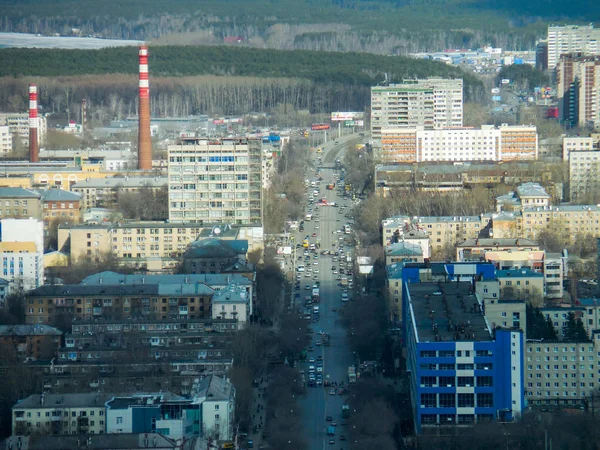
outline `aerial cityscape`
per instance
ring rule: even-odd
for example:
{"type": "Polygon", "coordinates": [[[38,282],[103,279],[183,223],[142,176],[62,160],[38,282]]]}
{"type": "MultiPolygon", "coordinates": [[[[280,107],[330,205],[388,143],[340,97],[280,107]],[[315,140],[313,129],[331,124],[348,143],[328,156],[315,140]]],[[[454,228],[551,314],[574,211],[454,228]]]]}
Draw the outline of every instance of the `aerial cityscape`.
{"type": "Polygon", "coordinates": [[[164,2],[34,0],[3,4],[0,20],[0,263],[0,450],[219,450],[223,449],[332,450],[595,450],[600,443],[600,234],[600,25],[600,6],[582,2],[501,2],[354,0],[212,0],[164,2]]]}

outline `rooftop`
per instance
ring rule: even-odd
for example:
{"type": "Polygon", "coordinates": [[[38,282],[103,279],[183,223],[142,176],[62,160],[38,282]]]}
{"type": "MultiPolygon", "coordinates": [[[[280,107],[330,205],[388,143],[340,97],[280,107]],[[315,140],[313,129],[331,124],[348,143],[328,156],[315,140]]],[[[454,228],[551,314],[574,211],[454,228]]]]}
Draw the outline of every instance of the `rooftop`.
{"type": "Polygon", "coordinates": [[[37,192],[32,190],[26,189],[19,187],[0,187],[0,198],[40,198],[40,194],[37,192]]]}
{"type": "Polygon", "coordinates": [[[248,303],[248,296],[245,287],[242,286],[232,285],[227,286],[227,287],[216,292],[212,300],[213,305],[219,303],[248,303]]]}
{"type": "Polygon", "coordinates": [[[147,186],[150,187],[160,187],[168,184],[168,180],[167,177],[113,177],[109,178],[94,178],[81,181],[71,187],[80,189],[83,188],[93,188],[97,189],[106,188],[122,187],[127,188],[139,188],[147,186]]]}
{"type": "Polygon", "coordinates": [[[33,394],[13,406],[13,409],[62,408],[93,407],[103,408],[106,401],[113,397],[113,394],[93,393],[70,393],[68,394],[33,394]]]}
{"type": "Polygon", "coordinates": [[[0,325],[0,336],[40,336],[44,335],[55,336],[61,336],[62,332],[56,328],[46,325],[41,324],[39,325],[0,325]]]}
{"type": "Polygon", "coordinates": [[[468,239],[455,245],[459,248],[464,247],[540,247],[535,241],[525,238],[519,238],[515,239],[511,238],[499,238],[495,239],[491,238],[481,238],[477,239],[468,239]]]}
{"type": "Polygon", "coordinates": [[[87,285],[91,286],[106,285],[134,286],[138,287],[146,285],[172,284],[179,285],[202,283],[211,286],[227,285],[233,283],[247,286],[252,283],[246,278],[237,274],[132,274],[122,274],[115,272],[107,271],[95,274],[86,277],[80,285],[87,285]]]}
{"type": "Polygon", "coordinates": [[[173,449],[184,450],[190,450],[194,448],[195,440],[190,440],[183,443],[156,433],[148,434],[150,433],[131,434],[127,433],[112,433],[114,434],[80,435],[81,436],[59,435],[11,436],[4,441],[7,449],[34,450],[54,450],[77,449],[84,448],[88,450],[127,450],[149,448],[149,447],[161,450],[173,449]]]}
{"type": "Polygon", "coordinates": [[[183,397],[167,392],[161,392],[159,393],[146,393],[134,394],[130,396],[114,397],[106,402],[107,409],[127,409],[131,406],[152,406],[167,402],[179,402],[188,400],[183,397]]]}
{"type": "Polygon", "coordinates": [[[549,199],[551,197],[547,193],[545,189],[538,183],[528,182],[521,185],[517,187],[517,194],[521,197],[540,197],[549,199]]]}
{"type": "Polygon", "coordinates": [[[52,201],[56,202],[65,201],[77,201],[81,200],[81,195],[71,192],[59,189],[49,189],[41,191],[41,195],[42,201],[48,202],[52,201]]]}
{"type": "Polygon", "coordinates": [[[408,283],[409,298],[419,342],[450,341],[488,341],[492,339],[488,325],[480,311],[479,306],[470,282],[449,282],[445,283],[408,283]]]}
{"type": "Polygon", "coordinates": [[[422,249],[419,245],[404,241],[402,241],[395,243],[391,244],[385,248],[385,256],[423,256],[423,252],[422,249]]]}
{"type": "Polygon", "coordinates": [[[233,391],[233,387],[232,383],[228,381],[228,379],[212,375],[211,375],[201,380],[198,386],[197,395],[199,397],[205,397],[207,401],[227,401],[231,398],[233,391]]]}
{"type": "Polygon", "coordinates": [[[538,278],[543,278],[544,276],[543,274],[532,270],[527,268],[523,268],[519,269],[496,270],[496,278],[509,278],[507,277],[516,278],[531,278],[533,277],[538,278]]]}
{"type": "Polygon", "coordinates": [[[214,237],[197,240],[191,243],[185,253],[185,257],[190,258],[233,258],[241,254],[244,255],[248,252],[248,240],[224,240],[214,237]]]}

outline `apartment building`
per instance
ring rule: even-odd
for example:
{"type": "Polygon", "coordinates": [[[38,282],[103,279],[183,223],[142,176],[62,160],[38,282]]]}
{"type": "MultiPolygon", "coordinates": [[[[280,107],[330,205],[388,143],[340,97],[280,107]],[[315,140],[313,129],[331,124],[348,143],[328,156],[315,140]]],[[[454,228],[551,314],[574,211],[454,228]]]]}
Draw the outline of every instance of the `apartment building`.
{"type": "Polygon", "coordinates": [[[562,141],[562,154],[565,161],[569,161],[571,151],[589,151],[593,150],[598,149],[598,139],[591,136],[587,137],[575,136],[563,136],[562,141]]]}
{"type": "Polygon", "coordinates": [[[600,89],[600,56],[590,56],[580,53],[562,55],[556,68],[557,88],[557,94],[559,109],[559,118],[572,126],[591,127],[597,128],[600,124],[600,97],[597,93],[600,89]]]}
{"type": "Polygon", "coordinates": [[[98,256],[110,252],[124,265],[143,267],[152,272],[172,271],[190,244],[210,238],[217,238],[223,241],[246,240],[249,252],[263,249],[263,228],[259,226],[231,226],[227,225],[213,226],[196,223],[181,223],[149,222],[122,222],[110,224],[61,225],[58,230],[58,249],[67,252],[72,261],[82,256],[98,256]]]}
{"type": "Polygon", "coordinates": [[[22,360],[52,359],[56,355],[61,343],[62,332],[56,328],[45,325],[0,325],[0,343],[3,348],[3,352],[10,355],[13,351],[15,356],[22,360]]]}
{"type": "Polygon", "coordinates": [[[530,405],[565,405],[585,405],[587,401],[593,400],[593,396],[598,390],[598,380],[600,373],[597,368],[598,360],[598,355],[595,341],[577,343],[558,341],[554,342],[535,340],[528,340],[525,344],[525,397],[530,405]]]}
{"type": "Polygon", "coordinates": [[[418,80],[406,80],[399,84],[394,84],[386,86],[376,86],[371,88],[371,137],[375,140],[382,139],[382,130],[388,128],[397,128],[421,126],[427,129],[433,129],[451,127],[461,127],[463,123],[463,79],[453,79],[429,78],[418,80]]]}
{"type": "Polygon", "coordinates": [[[177,145],[169,145],[169,164],[168,168],[169,184],[169,220],[173,223],[191,223],[206,224],[229,223],[241,225],[260,225],[262,221],[262,144],[261,140],[243,139],[225,139],[218,141],[192,138],[183,140],[177,145]]]}
{"type": "Polygon", "coordinates": [[[600,149],[589,150],[571,150],[569,154],[569,192],[571,201],[576,200],[588,194],[594,194],[600,191],[600,149]]]}
{"type": "Polygon", "coordinates": [[[428,428],[463,425],[495,421],[511,421],[519,415],[524,408],[523,387],[524,374],[523,367],[524,337],[520,328],[495,328],[494,336],[482,312],[470,282],[454,281],[443,283],[405,283],[403,297],[406,328],[407,371],[410,375],[410,392],[417,432],[422,434],[428,428]]]}
{"type": "Polygon", "coordinates": [[[44,280],[44,262],[43,258],[44,244],[43,223],[36,219],[6,219],[0,219],[0,260],[2,264],[1,277],[8,281],[10,291],[16,291],[20,290],[27,291],[34,289],[42,285],[44,280]]]}
{"type": "Polygon", "coordinates": [[[496,270],[495,278],[499,281],[500,293],[500,298],[507,300],[513,300],[517,299],[526,300],[535,307],[542,307],[545,293],[544,274],[526,268],[516,269],[496,270]]]}
{"type": "Polygon", "coordinates": [[[41,195],[36,191],[19,187],[0,187],[0,219],[5,218],[9,218],[24,219],[31,218],[42,219],[42,214],[41,195]]]}
{"type": "MultiPolygon", "coordinates": [[[[9,127],[9,133],[14,136],[16,135],[20,139],[23,146],[28,148],[29,144],[29,112],[24,113],[0,113],[0,125],[9,127]]],[[[47,118],[43,115],[38,115],[38,143],[41,147],[46,142],[47,130],[47,118]]]]}
{"type": "Polygon", "coordinates": [[[538,138],[536,126],[516,126],[502,125],[497,128],[491,125],[482,125],[480,129],[468,128],[443,128],[431,130],[420,126],[415,128],[381,128],[381,144],[378,157],[384,163],[449,162],[487,161],[500,162],[530,160],[535,160],[538,156],[538,138]]]}
{"type": "Polygon", "coordinates": [[[144,189],[149,189],[153,191],[158,191],[167,187],[168,183],[167,177],[158,176],[154,177],[136,177],[124,176],[126,177],[92,178],[77,182],[71,187],[71,191],[80,195],[82,199],[82,209],[99,208],[107,208],[114,207],[117,203],[119,194],[124,193],[137,193],[144,189]]]}
{"type": "Polygon", "coordinates": [[[8,126],[0,126],[0,155],[7,155],[13,151],[13,142],[12,135],[8,126]]]}
{"type": "Polygon", "coordinates": [[[600,54],[600,29],[595,29],[592,24],[588,26],[572,25],[567,25],[563,26],[548,26],[548,33],[547,42],[548,62],[547,67],[551,70],[557,66],[562,55],[580,52],[587,55],[596,55],[600,54]]]}
{"type": "Polygon", "coordinates": [[[54,435],[63,434],[102,434],[106,432],[105,403],[111,396],[99,393],[78,393],[74,394],[37,394],[31,395],[18,403],[12,408],[12,435],[50,434],[54,435]]]}

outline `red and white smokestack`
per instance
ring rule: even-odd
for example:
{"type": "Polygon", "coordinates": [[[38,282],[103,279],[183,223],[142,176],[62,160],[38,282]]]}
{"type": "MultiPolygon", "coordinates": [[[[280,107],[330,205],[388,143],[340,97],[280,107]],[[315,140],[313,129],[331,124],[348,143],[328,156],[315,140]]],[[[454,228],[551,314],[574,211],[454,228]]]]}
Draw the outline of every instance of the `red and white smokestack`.
{"type": "Polygon", "coordinates": [[[143,170],[152,170],[152,152],[150,128],[150,104],[149,89],[148,66],[148,48],[145,46],[139,46],[139,120],[138,143],[138,169],[143,170]]]}
{"type": "Polygon", "coordinates": [[[32,83],[29,87],[29,162],[39,162],[38,151],[38,113],[37,90],[37,86],[32,83]]]}

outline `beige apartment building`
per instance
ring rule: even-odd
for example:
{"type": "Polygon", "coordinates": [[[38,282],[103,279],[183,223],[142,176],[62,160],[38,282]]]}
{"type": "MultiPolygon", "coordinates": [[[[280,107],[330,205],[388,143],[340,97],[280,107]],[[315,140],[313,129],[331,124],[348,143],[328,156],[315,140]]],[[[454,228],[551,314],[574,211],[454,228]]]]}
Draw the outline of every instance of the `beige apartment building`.
{"type": "Polygon", "coordinates": [[[585,53],[577,53],[563,54],[560,59],[556,68],[557,88],[557,93],[560,119],[567,122],[573,126],[590,127],[598,127],[600,123],[600,97],[597,93],[600,89],[600,56],[596,53],[596,57],[585,53]]]}
{"type": "MultiPolygon", "coordinates": [[[[21,140],[23,146],[28,147],[29,143],[29,112],[24,113],[0,113],[0,124],[8,127],[11,135],[16,136],[21,140]]],[[[47,133],[47,118],[43,115],[38,115],[38,144],[41,145],[45,144],[47,133]]]]}
{"type": "Polygon", "coordinates": [[[42,219],[42,208],[41,195],[35,191],[18,187],[0,187],[0,218],[31,218],[42,219]]]}
{"type": "Polygon", "coordinates": [[[58,228],[58,248],[62,251],[66,251],[72,261],[82,256],[98,256],[112,252],[122,264],[146,268],[151,271],[161,272],[173,270],[183,254],[190,244],[198,239],[214,237],[225,240],[248,239],[248,251],[263,250],[263,229],[259,226],[206,226],[196,223],[179,224],[160,222],[130,222],[126,223],[87,225],[63,225],[58,228]]]}
{"type": "Polygon", "coordinates": [[[169,182],[169,220],[174,223],[193,223],[204,224],[231,223],[241,225],[262,225],[262,189],[263,163],[262,142],[257,139],[244,139],[240,138],[211,141],[205,139],[185,138],[178,144],[168,146],[169,156],[168,174],[169,182]]]}
{"type": "Polygon", "coordinates": [[[12,135],[8,126],[0,126],[0,155],[5,155],[12,152],[13,148],[13,144],[12,135]]]}
{"type": "Polygon", "coordinates": [[[533,405],[568,405],[575,405],[582,404],[586,398],[591,401],[592,395],[598,391],[598,375],[597,368],[598,359],[595,342],[578,343],[538,341],[528,340],[525,344],[525,398],[533,405]]]}
{"type": "Polygon", "coordinates": [[[53,435],[84,434],[102,434],[106,431],[105,416],[105,402],[111,399],[113,394],[89,393],[79,393],[75,394],[33,394],[12,407],[12,435],[47,434],[53,435]]]}

